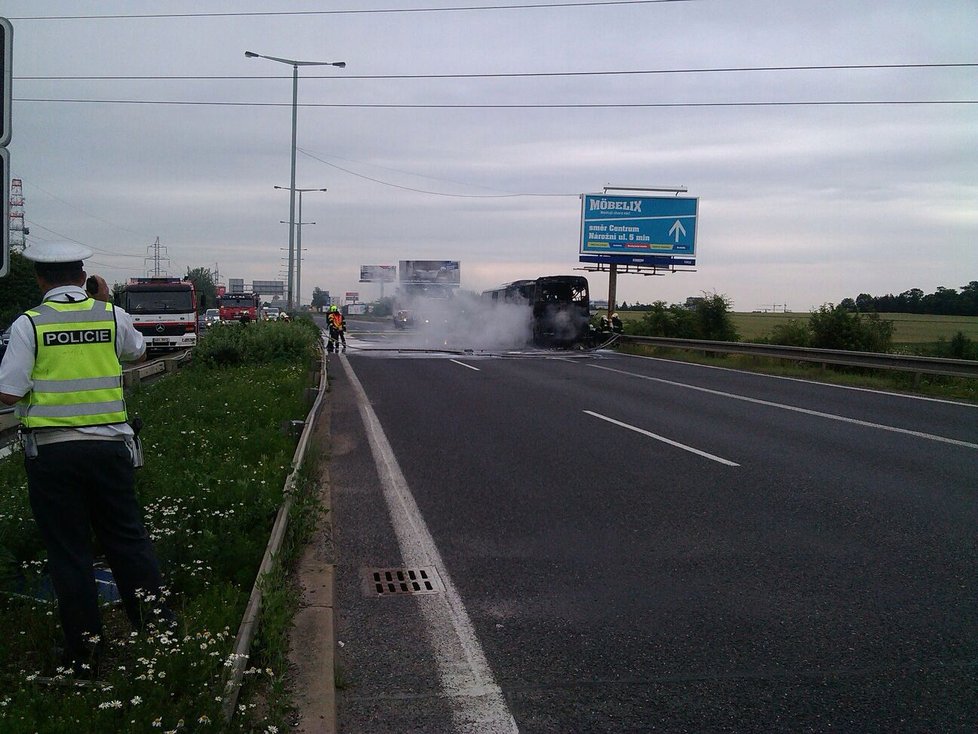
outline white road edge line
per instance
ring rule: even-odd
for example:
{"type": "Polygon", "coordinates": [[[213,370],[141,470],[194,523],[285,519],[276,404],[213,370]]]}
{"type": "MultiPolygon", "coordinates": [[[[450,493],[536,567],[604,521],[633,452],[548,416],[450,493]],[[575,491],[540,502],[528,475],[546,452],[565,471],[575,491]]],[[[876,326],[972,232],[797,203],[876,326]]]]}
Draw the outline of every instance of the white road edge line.
{"type": "Polygon", "coordinates": [[[450,359],[449,361],[461,366],[466,367],[472,370],[477,371],[481,371],[480,369],[455,359],[450,359]]]}
{"type": "Polygon", "coordinates": [[[583,410],[584,413],[626,429],[633,431],[678,448],[731,467],[737,467],[741,465],[734,462],[669,439],[629,424],[608,417],[589,410],[583,410]]]}
{"type": "Polygon", "coordinates": [[[378,419],[345,354],[340,359],[357,399],[358,406],[378,472],[404,563],[409,566],[434,566],[441,578],[445,593],[415,597],[426,622],[444,693],[451,703],[455,731],[464,734],[517,733],[518,728],[493,675],[461,598],[451,579],[378,419]]]}
{"type": "Polygon", "coordinates": [[[803,414],[842,422],[869,428],[877,429],[973,449],[978,449],[978,444],[927,433],[880,424],[823,412],[725,392],[630,372],[591,364],[590,367],[650,381],[657,382],[706,393],[803,414]]]}

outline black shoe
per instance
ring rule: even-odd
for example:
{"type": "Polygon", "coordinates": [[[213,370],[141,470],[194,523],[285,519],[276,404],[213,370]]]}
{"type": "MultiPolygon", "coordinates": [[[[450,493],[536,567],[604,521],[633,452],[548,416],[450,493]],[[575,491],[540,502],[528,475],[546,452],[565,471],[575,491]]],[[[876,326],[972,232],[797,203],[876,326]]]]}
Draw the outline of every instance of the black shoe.
{"type": "Polygon", "coordinates": [[[62,669],[67,671],[75,680],[82,680],[95,681],[99,678],[101,660],[104,648],[104,641],[100,640],[93,645],[86,643],[83,650],[79,650],[72,653],[64,652],[62,659],[62,669]]]}

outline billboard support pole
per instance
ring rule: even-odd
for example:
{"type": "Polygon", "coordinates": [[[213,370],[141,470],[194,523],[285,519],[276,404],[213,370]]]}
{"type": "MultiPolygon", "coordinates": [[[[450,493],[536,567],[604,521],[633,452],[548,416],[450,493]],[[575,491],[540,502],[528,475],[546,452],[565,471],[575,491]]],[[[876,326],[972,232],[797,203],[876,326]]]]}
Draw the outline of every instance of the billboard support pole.
{"type": "Polygon", "coordinates": [[[609,266],[609,282],[608,297],[607,318],[610,326],[612,314],[615,308],[617,277],[617,264],[612,262],[609,266]]]}

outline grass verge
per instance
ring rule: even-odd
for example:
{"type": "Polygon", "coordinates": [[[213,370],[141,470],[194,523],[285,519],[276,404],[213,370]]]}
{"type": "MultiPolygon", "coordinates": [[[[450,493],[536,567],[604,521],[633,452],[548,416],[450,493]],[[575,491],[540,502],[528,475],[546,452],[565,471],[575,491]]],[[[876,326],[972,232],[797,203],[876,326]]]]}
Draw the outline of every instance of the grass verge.
{"type": "MultiPolygon", "coordinates": [[[[306,417],[305,391],[320,335],[310,321],[217,328],[202,338],[191,366],[126,396],[130,412],[142,416],[146,466],[137,472],[137,489],[168,585],[169,601],[181,618],[177,631],[151,629],[139,636],[131,633],[120,608],[107,605],[103,610],[109,646],[97,687],[79,685],[57,667],[58,628],[54,603],[42,599],[45,553],[30,516],[22,457],[19,452],[0,464],[0,624],[6,632],[0,639],[0,732],[127,732],[224,730],[221,715],[225,672],[238,626],[279,505],[296,442],[281,426],[306,417]]],[[[267,591],[259,635],[254,644],[244,693],[230,731],[284,731],[288,704],[284,691],[287,632],[296,600],[283,578],[316,517],[315,471],[302,468],[289,536],[275,572],[266,579],[267,591]]]]}
{"type": "Polygon", "coordinates": [[[660,358],[699,364],[828,383],[944,399],[978,403],[978,380],[930,375],[921,375],[918,380],[910,373],[831,365],[821,366],[800,362],[747,355],[711,355],[688,350],[672,349],[635,344],[621,344],[616,348],[623,353],[660,358]]]}

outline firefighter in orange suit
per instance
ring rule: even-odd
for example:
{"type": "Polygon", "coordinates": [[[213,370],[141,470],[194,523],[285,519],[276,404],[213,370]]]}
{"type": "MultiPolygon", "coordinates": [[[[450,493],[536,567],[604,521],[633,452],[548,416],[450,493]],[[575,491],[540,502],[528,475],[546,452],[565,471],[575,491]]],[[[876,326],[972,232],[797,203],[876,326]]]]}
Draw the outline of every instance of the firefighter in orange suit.
{"type": "Polygon", "coordinates": [[[341,343],[344,353],[346,350],[346,338],[345,340],[346,326],[345,319],[337,306],[333,305],[329,308],[328,318],[329,341],[327,347],[327,352],[338,351],[341,343]]]}

